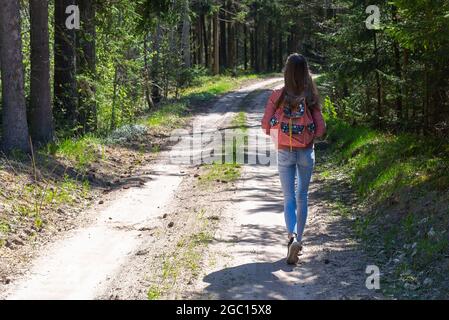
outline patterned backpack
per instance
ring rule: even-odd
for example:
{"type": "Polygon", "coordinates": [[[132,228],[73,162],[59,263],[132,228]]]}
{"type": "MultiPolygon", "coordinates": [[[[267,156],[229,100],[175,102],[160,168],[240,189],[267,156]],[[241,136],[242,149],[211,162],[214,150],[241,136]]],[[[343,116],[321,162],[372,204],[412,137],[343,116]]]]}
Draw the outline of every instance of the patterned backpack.
{"type": "Polygon", "coordinates": [[[271,129],[274,129],[277,136],[277,147],[289,147],[291,151],[295,148],[305,148],[313,142],[315,135],[315,126],[311,112],[307,106],[306,98],[302,98],[298,104],[293,106],[291,105],[284,105],[277,109],[273,117],[271,118],[270,123],[271,129]]]}

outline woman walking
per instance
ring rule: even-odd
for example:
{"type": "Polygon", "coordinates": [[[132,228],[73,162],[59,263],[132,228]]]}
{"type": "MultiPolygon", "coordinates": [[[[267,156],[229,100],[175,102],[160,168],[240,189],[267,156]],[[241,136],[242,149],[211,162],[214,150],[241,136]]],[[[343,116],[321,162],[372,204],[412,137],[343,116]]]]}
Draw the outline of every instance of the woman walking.
{"type": "Polygon", "coordinates": [[[306,58],[296,52],[288,57],[284,71],[284,87],[278,90],[274,90],[268,100],[262,122],[262,127],[266,133],[272,136],[278,150],[278,168],[284,199],[284,213],[286,226],[288,234],[288,245],[287,264],[296,264],[299,260],[298,256],[302,248],[302,238],[308,214],[308,190],[315,162],[314,143],[314,138],[323,136],[325,132],[325,123],[322,115],[317,88],[311,76],[306,58]],[[298,177],[297,190],[295,190],[296,177],[298,177]]]}

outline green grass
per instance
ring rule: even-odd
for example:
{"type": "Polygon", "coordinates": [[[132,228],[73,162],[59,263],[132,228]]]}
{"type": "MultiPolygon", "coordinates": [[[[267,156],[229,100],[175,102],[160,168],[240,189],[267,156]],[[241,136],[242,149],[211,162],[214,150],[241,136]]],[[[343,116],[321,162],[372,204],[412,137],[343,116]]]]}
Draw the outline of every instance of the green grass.
{"type": "MultiPolygon", "coordinates": [[[[202,76],[195,81],[193,86],[182,91],[182,95],[190,97],[197,96],[212,96],[222,94],[234,88],[236,86],[233,82],[233,78],[226,76],[202,76]]],[[[250,79],[256,76],[252,76],[250,77],[244,77],[250,79]]],[[[245,78],[239,78],[239,80],[243,80],[245,78]]]]}
{"type": "Polygon", "coordinates": [[[229,182],[237,180],[241,174],[240,170],[241,166],[233,163],[214,163],[205,166],[206,173],[201,176],[201,183],[208,183],[218,181],[216,180],[229,182]]]}
{"type": "Polygon", "coordinates": [[[78,170],[82,170],[89,166],[92,163],[104,156],[102,146],[103,143],[101,139],[93,135],[86,135],[80,138],[68,138],[61,141],[60,142],[47,145],[43,152],[45,153],[63,157],[73,162],[78,170]]]}
{"type": "Polygon", "coordinates": [[[218,95],[223,94],[236,88],[245,81],[255,79],[257,79],[268,75],[247,74],[249,75],[243,75],[236,77],[227,76],[223,75],[215,76],[205,76],[199,77],[194,81],[192,86],[183,90],[181,94],[182,96],[188,98],[201,99],[206,99],[211,98],[218,95]]]}
{"type": "Polygon", "coordinates": [[[408,134],[392,135],[378,132],[362,127],[354,127],[334,119],[329,124],[329,140],[335,149],[340,151],[334,156],[341,163],[345,163],[351,170],[351,176],[353,184],[362,196],[374,195],[378,201],[384,200],[404,188],[425,186],[432,189],[445,190],[449,189],[449,156],[445,150],[443,142],[432,139],[424,139],[408,134]]]}
{"type": "Polygon", "coordinates": [[[192,236],[193,242],[195,245],[202,244],[206,244],[210,243],[213,239],[213,237],[211,233],[206,231],[202,231],[195,234],[192,236]]]}
{"type": "Polygon", "coordinates": [[[187,114],[188,108],[186,102],[176,102],[163,105],[161,108],[151,113],[143,122],[143,123],[152,128],[159,127],[163,127],[169,129],[173,129],[181,127],[185,124],[185,119],[184,119],[187,114]]]}
{"type": "Polygon", "coordinates": [[[161,293],[161,289],[156,286],[152,286],[148,291],[148,292],[147,296],[149,300],[157,300],[161,297],[162,291],[161,293]]]}
{"type": "Polygon", "coordinates": [[[61,181],[54,181],[52,188],[46,188],[42,186],[38,185],[27,185],[24,189],[28,198],[35,199],[37,203],[44,205],[51,205],[53,206],[63,204],[73,204],[75,200],[75,196],[78,196],[82,198],[86,198],[90,192],[90,183],[86,180],[81,182],[71,178],[69,176],[65,175],[61,181]]]}
{"type": "MultiPolygon", "coordinates": [[[[41,230],[44,226],[44,221],[43,217],[46,210],[55,210],[63,205],[72,205],[79,199],[83,199],[87,198],[90,192],[90,186],[88,181],[80,182],[65,176],[62,181],[53,181],[48,184],[28,184],[21,188],[20,195],[20,201],[15,201],[11,203],[12,210],[17,213],[19,217],[33,222],[34,229],[41,230]]],[[[9,230],[5,227],[9,225],[5,223],[0,223],[0,232],[9,230]]]]}
{"type": "Polygon", "coordinates": [[[90,183],[86,180],[81,183],[75,180],[65,176],[63,181],[58,183],[56,189],[54,189],[53,194],[47,196],[47,201],[50,202],[59,204],[63,203],[67,203],[69,204],[73,202],[73,195],[75,194],[79,195],[83,198],[86,198],[90,192],[90,183]]]}
{"type": "Polygon", "coordinates": [[[222,161],[216,162],[215,161],[210,164],[205,165],[205,172],[201,177],[201,185],[207,186],[214,182],[231,182],[239,179],[241,175],[241,165],[237,155],[237,151],[242,152],[247,140],[246,134],[247,130],[246,119],[246,113],[242,110],[231,120],[231,125],[234,129],[235,137],[236,137],[235,141],[227,141],[227,144],[223,146],[224,158],[222,161]]]}
{"type": "MultiPolygon", "coordinates": [[[[90,186],[88,181],[79,181],[65,176],[59,180],[43,180],[37,183],[23,182],[18,182],[10,191],[10,196],[4,199],[4,203],[7,207],[9,212],[9,216],[0,218],[0,248],[4,245],[12,232],[17,233],[17,230],[26,229],[29,236],[27,239],[30,240],[37,236],[38,232],[45,228],[48,220],[48,215],[60,209],[67,210],[67,207],[75,206],[82,203],[90,194],[90,186]]],[[[65,214],[62,210],[61,214],[65,214]]]]}
{"type": "MultiPolygon", "coordinates": [[[[360,203],[365,209],[356,213],[353,229],[371,257],[384,273],[384,293],[403,298],[430,298],[447,296],[449,288],[443,281],[439,281],[449,270],[446,258],[449,253],[449,240],[447,226],[449,222],[449,148],[447,142],[431,138],[424,138],[405,133],[396,135],[381,132],[360,126],[352,126],[337,119],[328,117],[328,141],[331,147],[327,158],[331,165],[327,164],[321,175],[326,181],[336,179],[336,175],[345,175],[357,194],[360,203]],[[438,285],[432,289],[424,284],[429,280],[438,285]]],[[[341,203],[334,203],[334,213],[348,218],[350,208],[341,203]]]]}
{"type": "Polygon", "coordinates": [[[0,234],[5,234],[9,233],[10,229],[10,226],[8,222],[3,220],[1,221],[0,222],[0,234]]]}

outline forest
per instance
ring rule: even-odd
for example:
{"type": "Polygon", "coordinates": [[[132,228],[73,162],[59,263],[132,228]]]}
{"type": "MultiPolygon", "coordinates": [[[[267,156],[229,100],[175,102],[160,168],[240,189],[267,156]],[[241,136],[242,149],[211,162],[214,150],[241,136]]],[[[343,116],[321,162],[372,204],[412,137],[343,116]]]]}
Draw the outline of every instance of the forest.
{"type": "MultiPolygon", "coordinates": [[[[157,182],[157,175],[174,179],[180,174],[188,176],[179,187],[187,195],[178,212],[165,213],[162,190],[171,191],[169,183],[150,188],[152,201],[147,207],[162,217],[150,226],[140,226],[139,232],[151,232],[160,248],[155,250],[139,250],[137,257],[161,250],[160,256],[151,256],[159,268],[143,291],[148,299],[166,298],[179,283],[190,283],[198,276],[204,251],[214,238],[212,231],[234,190],[244,193],[238,184],[248,169],[235,163],[212,164],[193,168],[177,168],[178,172],[150,169],[160,155],[172,147],[168,136],[173,129],[189,127],[192,119],[208,112],[214,122],[222,116],[222,125],[244,131],[259,124],[249,124],[266,102],[266,93],[282,80],[286,58],[294,52],[306,57],[320,93],[320,105],[327,123],[327,134],[317,145],[317,189],[324,190],[323,194],[313,194],[313,201],[323,204],[319,217],[336,215],[351,224],[351,232],[370,259],[382,268],[382,276],[386,277],[383,295],[402,298],[446,298],[449,291],[444,275],[448,273],[449,240],[449,0],[441,0],[37,0],[0,0],[0,257],[0,300],[3,287],[11,282],[10,275],[31,255],[27,250],[39,250],[57,234],[76,228],[88,208],[106,206],[109,193],[120,194],[157,182]],[[182,258],[190,270],[180,272],[173,264],[164,233],[176,238],[178,248],[185,248],[182,258]],[[177,219],[186,222],[188,238],[177,239],[177,219]],[[250,92],[243,99],[238,96],[246,86],[250,92]],[[215,105],[220,103],[229,109],[223,113],[215,105]],[[220,99],[227,97],[233,102],[228,105],[220,99]]],[[[332,250],[322,268],[336,261],[355,261],[350,250],[332,250]],[[349,255],[337,258],[342,251],[349,255]]],[[[257,198],[242,209],[262,210],[257,198]]],[[[331,233],[309,241],[322,243],[335,234],[331,233]]],[[[331,230],[340,230],[336,223],[325,220],[331,230]]],[[[337,274],[334,281],[346,279],[344,274],[337,274]]],[[[327,271],[319,269],[321,278],[326,279],[327,271]]],[[[219,293],[218,298],[236,298],[219,293]]],[[[310,291],[325,292],[321,286],[310,291]]],[[[258,281],[250,278],[251,284],[257,287],[258,281]]],[[[314,231],[325,232],[318,224],[314,231]]],[[[106,221],[116,219],[106,213],[106,221]]]]}
{"type": "Polygon", "coordinates": [[[369,4],[379,6],[381,24],[372,31],[365,27],[367,1],[188,1],[122,1],[66,0],[60,1],[3,1],[1,14],[2,100],[2,143],[4,151],[30,149],[30,135],[33,145],[44,144],[58,137],[77,136],[89,133],[106,134],[120,125],[132,122],[146,110],[156,108],[160,101],[174,95],[201,75],[255,73],[281,71],[286,55],[298,51],[310,58],[314,72],[325,73],[328,79],[329,96],[341,118],[395,131],[407,131],[427,135],[447,136],[449,111],[448,100],[448,1],[375,1],[369,4]]]}

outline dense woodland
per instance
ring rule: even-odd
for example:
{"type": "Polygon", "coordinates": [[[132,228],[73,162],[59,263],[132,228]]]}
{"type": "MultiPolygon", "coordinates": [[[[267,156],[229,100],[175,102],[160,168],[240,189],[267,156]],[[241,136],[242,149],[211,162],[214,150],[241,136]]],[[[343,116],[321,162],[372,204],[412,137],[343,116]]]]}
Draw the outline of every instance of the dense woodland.
{"type": "Polygon", "coordinates": [[[365,124],[391,131],[409,131],[417,134],[447,137],[449,131],[449,2],[445,0],[340,1],[264,0],[101,0],[0,0],[0,31],[2,146],[5,151],[20,150],[29,151],[31,147],[46,143],[59,137],[78,136],[90,133],[103,135],[124,124],[133,122],[146,111],[156,108],[164,100],[178,96],[180,89],[191,84],[200,75],[225,73],[235,75],[247,72],[280,72],[288,53],[299,52],[309,57],[313,71],[322,74],[321,85],[325,88],[322,99],[324,108],[334,108],[338,116],[352,123],[365,124]],[[367,18],[366,7],[374,4],[380,7],[380,25],[374,30],[367,29],[365,22],[367,18]],[[66,11],[71,4],[79,7],[80,28],[67,28],[66,21],[76,22],[76,11],[66,11]]]}

